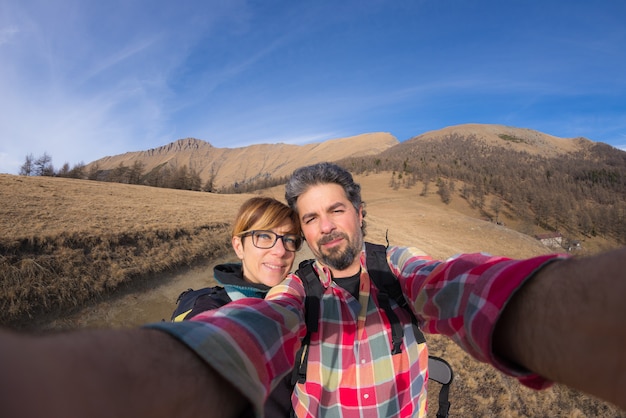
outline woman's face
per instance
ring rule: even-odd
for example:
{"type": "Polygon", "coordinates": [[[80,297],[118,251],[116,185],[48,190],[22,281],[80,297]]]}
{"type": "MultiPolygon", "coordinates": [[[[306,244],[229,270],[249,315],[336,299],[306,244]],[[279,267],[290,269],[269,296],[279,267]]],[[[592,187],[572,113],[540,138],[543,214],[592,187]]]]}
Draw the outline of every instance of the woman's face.
{"type": "MultiPolygon", "coordinates": [[[[244,280],[254,283],[260,283],[272,287],[280,283],[291,270],[295,257],[295,252],[286,250],[281,239],[277,239],[273,247],[266,249],[257,248],[253,243],[253,237],[249,235],[247,236],[236,236],[232,238],[232,245],[238,257],[242,262],[243,268],[244,280]]],[[[279,235],[287,234],[292,229],[289,221],[282,225],[282,226],[265,230],[271,231],[279,235]]]]}

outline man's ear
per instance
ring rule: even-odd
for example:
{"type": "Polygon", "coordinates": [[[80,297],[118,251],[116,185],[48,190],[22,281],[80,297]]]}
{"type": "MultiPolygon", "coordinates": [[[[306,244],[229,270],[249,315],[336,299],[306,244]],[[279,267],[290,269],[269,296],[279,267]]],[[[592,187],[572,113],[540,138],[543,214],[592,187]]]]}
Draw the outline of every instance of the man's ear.
{"type": "Polygon", "coordinates": [[[359,223],[361,228],[363,225],[363,218],[364,220],[363,213],[363,207],[362,203],[359,207],[358,213],[359,219],[359,223]]]}
{"type": "Polygon", "coordinates": [[[231,242],[232,246],[237,256],[242,261],[244,257],[243,238],[238,236],[233,236],[231,242]]]}

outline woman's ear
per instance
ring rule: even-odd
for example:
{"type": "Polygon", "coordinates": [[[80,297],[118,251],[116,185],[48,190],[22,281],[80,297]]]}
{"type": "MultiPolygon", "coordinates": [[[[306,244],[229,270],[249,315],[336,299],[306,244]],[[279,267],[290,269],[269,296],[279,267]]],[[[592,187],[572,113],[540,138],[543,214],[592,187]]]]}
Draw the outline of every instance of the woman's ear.
{"type": "Polygon", "coordinates": [[[238,236],[233,236],[231,242],[232,246],[237,256],[242,261],[244,257],[243,238],[238,236]]]}

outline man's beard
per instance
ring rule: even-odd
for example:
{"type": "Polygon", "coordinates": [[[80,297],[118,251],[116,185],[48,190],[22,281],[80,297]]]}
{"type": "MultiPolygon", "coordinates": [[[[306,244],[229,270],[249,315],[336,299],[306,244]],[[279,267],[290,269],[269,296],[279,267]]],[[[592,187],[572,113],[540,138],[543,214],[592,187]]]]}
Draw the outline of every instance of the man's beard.
{"type": "Polygon", "coordinates": [[[323,237],[317,241],[317,252],[316,257],[325,265],[335,270],[341,271],[346,269],[350,266],[361,251],[363,243],[360,235],[357,236],[353,242],[347,234],[340,232],[336,232],[323,237]],[[327,253],[322,252],[322,245],[338,238],[343,238],[347,244],[343,250],[339,247],[330,248],[327,253]]]}

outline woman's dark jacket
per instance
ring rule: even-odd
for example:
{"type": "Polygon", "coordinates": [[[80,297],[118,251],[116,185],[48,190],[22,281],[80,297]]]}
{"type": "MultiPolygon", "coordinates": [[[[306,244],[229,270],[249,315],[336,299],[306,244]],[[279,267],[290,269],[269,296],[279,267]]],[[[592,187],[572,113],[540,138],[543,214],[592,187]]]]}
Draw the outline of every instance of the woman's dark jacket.
{"type": "MultiPolygon", "coordinates": [[[[226,304],[231,301],[244,297],[251,297],[264,298],[271,287],[265,285],[246,282],[243,278],[242,265],[239,263],[228,263],[218,265],[214,267],[214,276],[216,280],[220,285],[213,287],[211,292],[198,297],[195,302],[191,311],[185,316],[185,320],[190,318],[202,312],[218,308],[226,304]]],[[[288,374],[280,383],[269,395],[264,407],[265,416],[269,418],[278,417],[290,417],[292,412],[291,399],[291,395],[294,387],[291,383],[291,374],[288,374]]],[[[253,416],[252,411],[250,411],[250,416],[253,416]]]]}

